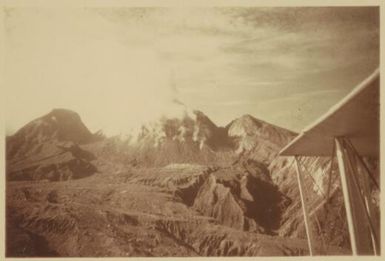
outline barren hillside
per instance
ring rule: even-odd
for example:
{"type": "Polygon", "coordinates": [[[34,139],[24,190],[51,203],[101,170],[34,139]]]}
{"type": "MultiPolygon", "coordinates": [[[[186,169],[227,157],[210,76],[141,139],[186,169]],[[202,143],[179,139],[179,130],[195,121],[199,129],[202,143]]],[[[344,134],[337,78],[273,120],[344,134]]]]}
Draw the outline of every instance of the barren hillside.
{"type": "MultiPolygon", "coordinates": [[[[290,159],[278,157],[278,151],[294,137],[294,133],[246,115],[229,123],[226,127],[218,127],[203,113],[197,111],[180,119],[163,119],[143,127],[138,136],[127,139],[91,134],[74,111],[56,110],[29,123],[13,136],[7,138],[7,256],[244,256],[262,256],[307,255],[308,250],[295,174],[290,159]]],[[[305,179],[315,234],[319,237],[317,248],[320,254],[347,254],[349,250],[344,211],[336,174],[332,191],[331,204],[324,204],[325,178],[330,166],[328,159],[314,158],[305,161],[311,175],[305,179]]]]}

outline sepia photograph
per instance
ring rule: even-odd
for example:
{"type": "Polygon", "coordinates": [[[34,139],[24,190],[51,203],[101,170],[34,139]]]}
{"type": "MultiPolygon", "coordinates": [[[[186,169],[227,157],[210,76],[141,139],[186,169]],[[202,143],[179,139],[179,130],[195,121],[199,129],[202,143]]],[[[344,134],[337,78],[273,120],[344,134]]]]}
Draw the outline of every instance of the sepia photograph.
{"type": "Polygon", "coordinates": [[[81,257],[194,257],[381,256],[380,103],[380,5],[322,6],[291,6],[231,5],[184,5],[184,1],[174,5],[79,5],[73,6],[3,5],[4,75],[3,79],[4,155],[4,258],[81,257]]]}

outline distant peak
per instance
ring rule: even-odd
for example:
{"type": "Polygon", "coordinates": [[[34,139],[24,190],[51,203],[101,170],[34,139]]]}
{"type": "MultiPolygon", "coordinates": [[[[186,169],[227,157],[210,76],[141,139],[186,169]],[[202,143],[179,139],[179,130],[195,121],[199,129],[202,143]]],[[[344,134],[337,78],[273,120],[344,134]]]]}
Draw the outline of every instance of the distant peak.
{"type": "Polygon", "coordinates": [[[194,110],[193,113],[195,116],[197,120],[208,119],[208,118],[203,112],[198,110],[194,110]]]}
{"type": "Polygon", "coordinates": [[[203,121],[209,123],[211,124],[209,125],[215,125],[208,116],[203,113],[203,112],[198,110],[194,110],[193,112],[195,115],[197,121],[201,121],[201,122],[203,121]]]}
{"type": "Polygon", "coordinates": [[[77,114],[76,112],[69,109],[59,108],[55,108],[49,113],[68,113],[77,114]]]}
{"type": "Polygon", "coordinates": [[[79,114],[74,111],[67,109],[60,108],[56,108],[46,115],[60,117],[75,117],[79,119],[81,119],[80,118],[79,114]]]}
{"type": "Polygon", "coordinates": [[[235,119],[234,121],[230,123],[230,127],[232,125],[240,125],[244,127],[251,128],[249,127],[254,126],[260,128],[265,122],[256,118],[249,114],[245,114],[240,117],[235,119]]]}
{"type": "Polygon", "coordinates": [[[249,114],[245,114],[241,116],[240,119],[252,119],[256,120],[256,118],[249,114]]]}
{"type": "Polygon", "coordinates": [[[259,120],[251,115],[249,114],[245,114],[243,115],[239,118],[235,120],[238,120],[252,122],[261,122],[263,121],[259,120]]]}
{"type": "Polygon", "coordinates": [[[84,124],[81,119],[78,113],[67,109],[59,108],[55,108],[47,114],[32,121],[26,125],[16,132],[14,136],[22,137],[26,140],[28,139],[33,140],[37,142],[41,142],[47,140],[70,141],[78,143],[86,143],[92,139],[92,134],[84,124]]]}

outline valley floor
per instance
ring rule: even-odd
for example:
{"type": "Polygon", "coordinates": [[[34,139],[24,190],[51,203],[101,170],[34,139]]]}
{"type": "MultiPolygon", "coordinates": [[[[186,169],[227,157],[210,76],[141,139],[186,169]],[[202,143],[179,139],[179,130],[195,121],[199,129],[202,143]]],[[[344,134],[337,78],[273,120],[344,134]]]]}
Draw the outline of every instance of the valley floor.
{"type": "MultiPolygon", "coordinates": [[[[7,238],[6,253],[8,257],[40,256],[89,257],[148,256],[268,256],[309,255],[306,239],[280,237],[273,231],[267,233],[261,228],[245,229],[246,223],[250,226],[250,222],[232,212],[237,213],[229,189],[216,183],[214,176],[215,170],[199,165],[176,164],[161,168],[138,168],[116,169],[113,165],[98,165],[99,172],[91,176],[81,179],[55,182],[41,181],[8,181],[6,189],[7,203],[6,213],[7,229],[7,238]],[[211,204],[212,212],[205,209],[206,203],[211,204]],[[244,226],[239,228],[235,227],[239,222],[244,226]],[[207,191],[202,191],[203,186],[207,187],[207,191]]],[[[327,254],[348,254],[347,250],[331,247],[327,254]]]]}

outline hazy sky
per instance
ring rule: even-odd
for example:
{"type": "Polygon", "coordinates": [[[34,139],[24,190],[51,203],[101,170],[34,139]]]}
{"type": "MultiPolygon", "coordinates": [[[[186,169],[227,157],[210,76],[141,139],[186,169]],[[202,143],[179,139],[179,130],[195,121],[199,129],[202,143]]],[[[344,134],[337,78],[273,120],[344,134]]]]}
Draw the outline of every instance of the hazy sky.
{"type": "Polygon", "coordinates": [[[345,95],[358,83],[370,74],[379,65],[379,17],[377,8],[243,8],[134,8],[68,9],[21,8],[7,9],[5,18],[6,88],[6,126],[8,135],[31,120],[49,112],[53,108],[68,108],[78,112],[87,126],[93,131],[103,128],[109,135],[124,132],[146,121],[181,110],[182,106],[173,101],[183,102],[188,108],[202,110],[218,125],[225,125],[235,118],[247,113],[272,123],[297,131],[309,124],[345,95]]]}

